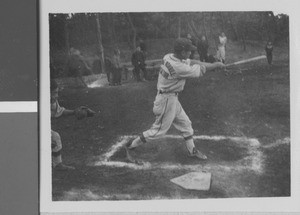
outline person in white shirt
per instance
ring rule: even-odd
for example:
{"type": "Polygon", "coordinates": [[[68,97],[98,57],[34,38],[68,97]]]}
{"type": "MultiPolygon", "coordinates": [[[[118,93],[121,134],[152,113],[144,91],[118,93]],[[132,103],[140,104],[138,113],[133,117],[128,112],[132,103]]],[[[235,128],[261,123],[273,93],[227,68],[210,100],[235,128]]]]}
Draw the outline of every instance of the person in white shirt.
{"type": "Polygon", "coordinates": [[[224,64],[225,62],[225,52],[226,48],[227,38],[224,32],[223,31],[219,37],[218,53],[220,59],[224,64]]]}

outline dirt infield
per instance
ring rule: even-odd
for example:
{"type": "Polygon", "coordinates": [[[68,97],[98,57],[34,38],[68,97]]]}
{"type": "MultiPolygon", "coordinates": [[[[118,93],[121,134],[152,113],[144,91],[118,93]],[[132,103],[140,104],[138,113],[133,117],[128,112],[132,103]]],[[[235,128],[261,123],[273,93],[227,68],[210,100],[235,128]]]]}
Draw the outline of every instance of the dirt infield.
{"type": "Polygon", "coordinates": [[[124,163],[124,152],[121,147],[126,136],[134,136],[149,128],[153,121],[152,107],[156,91],[156,81],[143,82],[139,83],[129,82],[125,83],[121,86],[86,89],[65,88],[60,94],[60,102],[63,107],[74,108],[80,105],[86,105],[95,110],[101,112],[94,117],[79,121],[72,117],[59,119],[52,121],[53,128],[60,133],[63,143],[63,158],[65,163],[75,165],[77,170],[66,172],[53,172],[53,201],[68,200],[72,201],[85,200],[139,200],[164,199],[259,197],[290,196],[290,134],[289,61],[278,61],[272,66],[267,66],[266,62],[256,63],[250,63],[236,69],[243,72],[234,72],[227,75],[220,71],[215,71],[198,80],[188,80],[185,89],[179,96],[182,105],[192,122],[195,133],[195,144],[207,154],[208,160],[204,162],[194,160],[188,157],[181,139],[175,129],[171,129],[167,137],[142,146],[134,152],[134,156],[144,161],[144,166],[138,168],[133,164],[124,163]],[[170,182],[170,179],[195,170],[205,170],[212,173],[212,185],[210,191],[194,191],[186,190],[170,182]]]}

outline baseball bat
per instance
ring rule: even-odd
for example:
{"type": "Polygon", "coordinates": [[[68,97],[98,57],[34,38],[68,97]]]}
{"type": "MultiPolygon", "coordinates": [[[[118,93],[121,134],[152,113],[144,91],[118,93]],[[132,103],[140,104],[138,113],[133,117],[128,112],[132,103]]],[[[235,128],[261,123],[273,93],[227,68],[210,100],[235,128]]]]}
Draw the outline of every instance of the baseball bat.
{"type": "Polygon", "coordinates": [[[237,65],[246,63],[258,60],[264,59],[267,57],[264,55],[260,55],[262,56],[259,56],[243,60],[232,63],[225,65],[227,67],[235,65],[237,65]]]}

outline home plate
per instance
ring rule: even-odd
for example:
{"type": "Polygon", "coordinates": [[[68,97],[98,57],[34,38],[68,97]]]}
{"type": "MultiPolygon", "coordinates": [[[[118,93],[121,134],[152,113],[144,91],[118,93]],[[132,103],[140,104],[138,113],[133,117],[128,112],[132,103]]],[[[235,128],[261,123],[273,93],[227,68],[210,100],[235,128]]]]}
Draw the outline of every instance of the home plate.
{"type": "Polygon", "coordinates": [[[187,174],[186,174],[176,178],[171,179],[170,181],[186,189],[193,190],[202,190],[207,191],[210,189],[211,181],[211,173],[205,172],[192,172],[187,174]]]}

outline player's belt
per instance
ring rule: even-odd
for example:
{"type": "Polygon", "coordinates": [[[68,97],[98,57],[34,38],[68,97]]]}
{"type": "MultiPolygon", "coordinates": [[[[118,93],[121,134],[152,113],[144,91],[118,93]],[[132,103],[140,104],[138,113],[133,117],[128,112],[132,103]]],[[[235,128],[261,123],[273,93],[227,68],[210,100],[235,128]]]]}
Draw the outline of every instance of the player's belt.
{"type": "Polygon", "coordinates": [[[160,94],[173,94],[177,96],[179,93],[180,92],[164,92],[160,90],[157,92],[160,94]]]}

